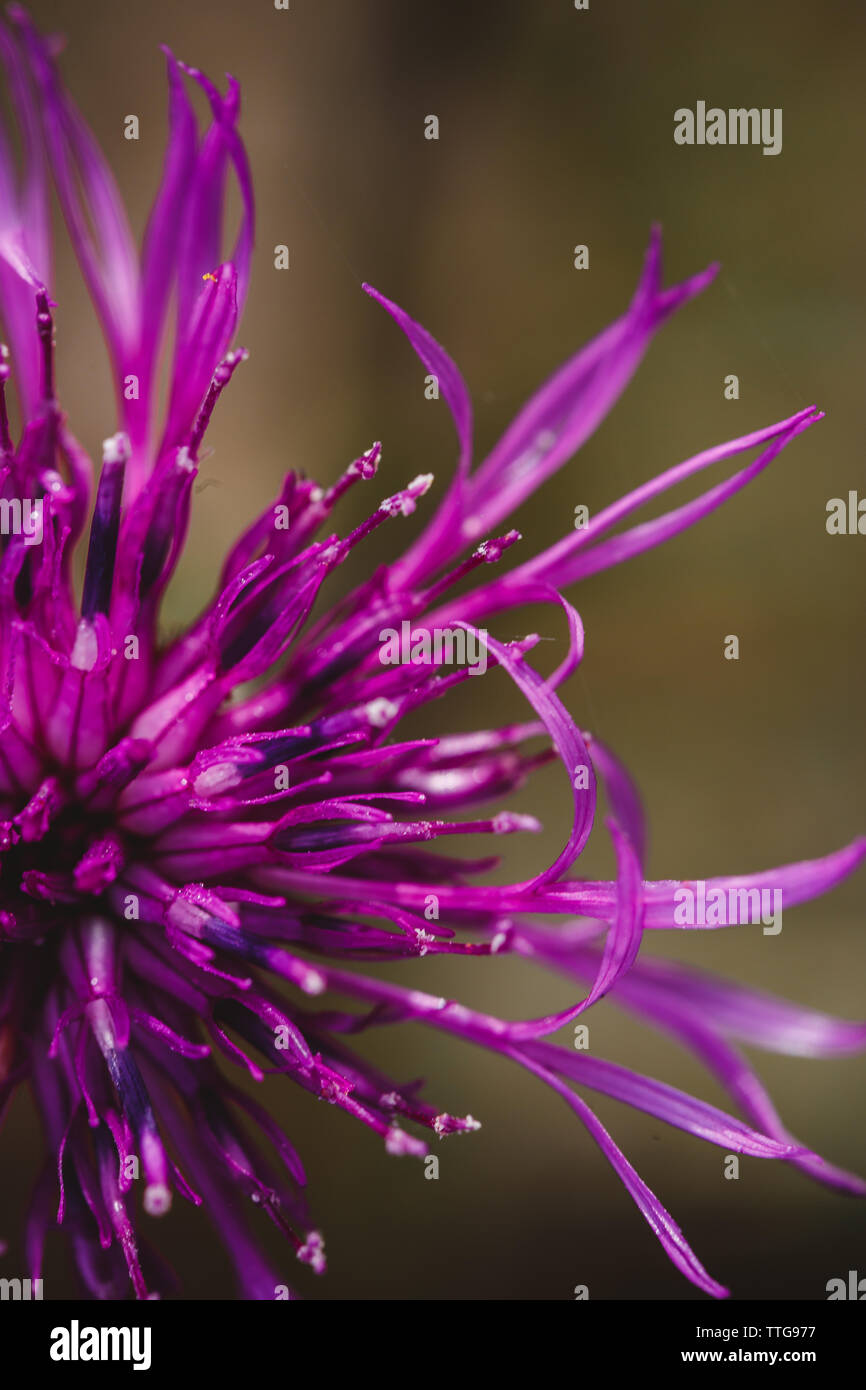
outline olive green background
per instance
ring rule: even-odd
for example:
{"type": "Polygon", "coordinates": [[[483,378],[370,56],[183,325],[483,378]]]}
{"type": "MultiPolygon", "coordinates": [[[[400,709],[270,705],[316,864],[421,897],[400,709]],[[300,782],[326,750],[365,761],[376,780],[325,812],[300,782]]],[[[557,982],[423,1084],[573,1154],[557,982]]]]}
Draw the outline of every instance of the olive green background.
{"type": "MultiPolygon", "coordinates": [[[[866,14],[861,4],[594,0],[586,13],[561,0],[293,0],[287,13],[265,0],[34,1],[36,21],[69,36],[63,72],[114,167],[139,233],[158,179],[166,124],[161,41],[217,79],[227,67],[243,83],[243,122],[258,198],[258,239],[250,298],[239,338],[252,353],[217,410],[188,550],[165,615],[176,628],[209,596],[220,559],[241,525],[269,503],[285,469],[302,467],[325,484],[376,437],[386,448],[379,479],[355,490],[337,521],[343,532],[416,473],[434,470],[441,493],[456,452],[446,405],[423,399],[423,373],[399,332],[359,288],[368,279],[424,323],[458,361],[474,396],[479,460],[540,380],[628,304],[653,220],[662,222],[670,282],[720,259],[720,279],[665,327],[611,418],[517,516],[526,556],[566,533],[577,502],[594,510],[691,453],[818,403],[828,414],[743,494],[686,535],[571,592],[588,628],[585,666],[564,691],[575,717],[625,757],[644,793],[651,821],[651,877],[709,877],[826,853],[864,830],[862,710],[865,537],[826,535],[826,500],[866,486],[863,458],[863,68],[866,14]],[[673,111],[696,103],[784,108],[783,153],[771,159],[757,147],[680,148],[673,143],[673,111]],[[572,269],[574,244],[590,246],[590,270],[572,269]],[[122,139],[126,114],[140,116],[140,142],[122,139]],[[722,659],[727,633],[740,636],[740,661],[722,659]],[[291,270],[272,268],[276,244],[290,246],[291,270]],[[722,398],[727,373],[740,376],[740,401],[722,398]],[[440,117],[439,142],[423,139],[425,115],[440,117]]],[[[569,1299],[585,1283],[592,1299],[700,1298],[672,1267],[593,1144],[559,1099],[513,1066],[430,1031],[401,1027],[365,1044],[401,1078],[424,1074],[437,1106],[482,1119],[480,1133],[441,1144],[439,1182],[425,1181],[420,1163],[386,1158],[380,1142],[341,1113],[273,1080],[267,1094],[307,1163],[313,1205],[327,1240],[331,1272],[321,1281],[296,1266],[269,1228],[262,1235],[289,1281],[310,1298],[569,1299]]],[[[723,1180],[724,1152],[604,1100],[597,1111],[716,1276],[742,1298],[823,1299],[826,1280],[866,1266],[866,1205],[818,1188],[785,1166],[743,1158],[738,1182],[723,1180]]],[[[645,950],[665,952],[848,1018],[864,1014],[863,877],[789,914],[777,938],[750,927],[717,933],[652,934],[645,950]]],[[[827,1157],[866,1173],[862,1059],[818,1062],[756,1058],[789,1127],[827,1157]]],[[[56,289],[59,387],[74,429],[92,450],[116,427],[100,334],[67,257],[60,256],[56,289]]],[[[516,961],[424,959],[387,973],[508,1017],[532,1016],[570,1003],[574,989],[516,961]]],[[[725,1104],[693,1061],[604,1002],[590,1015],[591,1050],[725,1104]]],[[[178,1203],[157,1234],[196,1298],[232,1297],[228,1264],[202,1217],[178,1203]]],[[[570,794],[561,767],[547,768],[513,803],[544,817],[546,835],[500,842],[509,876],[528,876],[555,856],[567,832],[570,794]]],[[[38,1148],[27,1102],[15,1105],[0,1152],[0,1237],[12,1239],[38,1148]]],[[[503,674],[492,673],[425,715],[424,733],[525,717],[503,674]]],[[[563,625],[553,609],[503,618],[491,627],[501,638],[541,631],[545,670],[563,654],[563,625]]],[[[433,507],[380,532],[351,573],[397,552],[433,507]]],[[[71,1289],[59,1241],[46,1275],[46,1298],[71,1289]]],[[[610,874],[613,860],[600,830],[586,855],[587,874],[610,874]]],[[[14,1240],[0,1273],[16,1272],[14,1240]]]]}

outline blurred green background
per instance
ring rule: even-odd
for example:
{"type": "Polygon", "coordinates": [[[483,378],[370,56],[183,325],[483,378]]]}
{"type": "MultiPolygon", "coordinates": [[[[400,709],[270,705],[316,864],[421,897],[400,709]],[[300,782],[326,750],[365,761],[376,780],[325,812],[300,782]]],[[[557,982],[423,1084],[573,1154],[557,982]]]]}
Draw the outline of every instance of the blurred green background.
{"type": "MultiPolygon", "coordinates": [[[[240,81],[259,215],[252,289],[239,340],[252,352],[218,409],[186,557],[167,612],[177,627],[209,596],[221,558],[242,524],[267,505],[287,468],[303,468],[325,484],[375,438],[386,450],[377,482],[355,490],[337,521],[344,530],[417,472],[434,471],[441,491],[456,452],[446,405],[424,400],[422,372],[400,333],[359,288],[367,279],[421,320],[459,362],[474,397],[479,460],[537,383],[628,304],[653,220],[662,222],[669,282],[720,259],[721,277],[663,330],[625,396],[588,444],[517,515],[524,557],[566,533],[578,502],[594,510],[685,456],[817,402],[828,414],[745,492],[690,533],[572,592],[587,627],[587,660],[564,694],[577,719],[620,752],[641,785],[651,820],[651,877],[709,877],[826,853],[864,830],[862,722],[865,538],[826,535],[826,500],[866,486],[863,458],[863,64],[866,12],[861,4],[597,0],[583,13],[568,0],[293,0],[283,13],[270,0],[33,1],[36,22],[69,36],[64,75],[109,157],[140,233],[159,176],[166,125],[162,42],[217,79],[227,67],[240,81]],[[673,110],[696,103],[784,108],[784,151],[771,159],[755,147],[681,148],[673,143],[673,110]],[[141,140],[123,140],[123,117],[140,116],[141,140]],[[290,246],[291,270],[273,270],[273,247],[290,246]],[[574,244],[590,246],[590,270],[572,268],[574,244]],[[722,659],[727,633],[740,636],[740,661],[722,659]],[[723,399],[726,374],[739,375],[740,400],[723,399]],[[423,139],[426,115],[439,116],[439,142],[423,139]]],[[[317,1282],[263,1232],[288,1281],[313,1298],[566,1299],[583,1283],[593,1298],[701,1298],[673,1269],[596,1148],[558,1098],[512,1066],[434,1033],[400,1027],[366,1044],[398,1076],[426,1075],[436,1105],[483,1120],[480,1133],[441,1144],[439,1182],[424,1181],[422,1164],[386,1158],[379,1141],[338,1112],[274,1082],[267,1095],[302,1153],[331,1272],[317,1282]]],[[[819,1189],[785,1166],[742,1158],[738,1182],[723,1180],[724,1153],[610,1102],[596,1109],[715,1275],[741,1297],[823,1299],[826,1280],[866,1266],[866,1205],[819,1189]]],[[[785,916],[783,932],[653,933],[645,950],[667,953],[846,1017],[864,1013],[863,877],[785,916]]],[[[862,1059],[821,1062],[757,1058],[787,1125],[828,1158],[866,1173],[862,1059]]],[[[93,451],[115,426],[101,337],[68,258],[59,257],[57,288],[59,390],[76,432],[93,451]]],[[[537,1015],[572,1001],[568,985],[511,961],[423,960],[390,973],[504,1016],[537,1015]]],[[[604,1002],[590,1015],[591,1050],[725,1104],[694,1062],[604,1002]]],[[[179,1203],[157,1232],[194,1298],[232,1297],[228,1264],[202,1218],[179,1203]]],[[[540,773],[516,804],[545,818],[546,836],[504,841],[507,875],[526,876],[551,860],[568,832],[569,792],[561,767],[540,773]]],[[[0,1237],[12,1238],[38,1149],[29,1105],[18,1103],[0,1150],[0,1237]]],[[[505,677],[495,673],[435,707],[436,732],[525,717],[505,677]]],[[[550,609],[490,625],[503,638],[538,629],[548,670],[563,653],[563,627],[550,609]]],[[[419,515],[379,533],[379,559],[418,531],[419,515]]],[[[45,1278],[47,1298],[71,1289],[59,1241],[45,1278]]],[[[585,859],[587,876],[612,872],[602,831],[585,859]]]]}

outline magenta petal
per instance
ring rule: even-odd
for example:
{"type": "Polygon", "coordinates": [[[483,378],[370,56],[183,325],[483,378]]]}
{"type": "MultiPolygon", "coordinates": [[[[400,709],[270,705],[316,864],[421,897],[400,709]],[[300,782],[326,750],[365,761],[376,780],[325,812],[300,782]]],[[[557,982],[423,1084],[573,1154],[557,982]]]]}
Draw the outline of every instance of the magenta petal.
{"type": "Polygon", "coordinates": [[[655,331],[673,310],[702,291],[713,278],[718,267],[711,267],[665,295],[660,292],[661,238],[659,229],[654,227],[641,279],[627,313],[569,360],[533,396],[474,475],[469,495],[469,539],[492,530],[547,478],[573,456],[595,429],[622,393],[637,368],[655,331]]]}
{"type": "Polygon", "coordinates": [[[508,648],[483,633],[476,632],[476,636],[495,656],[499,665],[505,669],[532,705],[547,729],[571,780],[575,810],[573,826],[566,845],[552,865],[531,881],[530,887],[535,888],[560,878],[579,855],[591,833],[595,807],[595,777],[591,761],[582,737],[574,722],[548,683],[523,660],[515,660],[508,648]]]}
{"type": "Polygon", "coordinates": [[[422,572],[435,572],[455,549],[455,530],[459,534],[466,505],[466,493],[471,463],[473,422],[471,401],[460,371],[448,354],[424,328],[397,305],[370,285],[364,284],[363,289],[386,310],[405,334],[426,371],[437,379],[440,392],[452,415],[459,446],[456,474],[438,511],[413,552],[398,564],[397,569],[403,583],[409,586],[422,572]]]}
{"type": "Polygon", "coordinates": [[[14,379],[25,419],[34,413],[41,396],[41,355],[37,336],[33,333],[36,292],[48,284],[51,268],[49,182],[42,140],[38,102],[31,75],[18,43],[0,26],[0,54],[10,85],[24,149],[24,182],[20,190],[12,153],[0,129],[0,309],[15,363],[14,379]]]}
{"type": "MultiPolygon", "coordinates": [[[[752,1011],[764,1024],[747,1038],[773,1050],[816,1056],[863,1049],[866,1044],[866,1026],[833,1019],[701,974],[679,966],[644,958],[619,982],[614,1000],[669,1033],[703,1062],[749,1119],[780,1145],[798,1145],[796,1140],[785,1127],[757,1074],[722,1034],[726,1031],[737,1032],[738,1022],[752,1011]],[[808,1035],[810,1051],[804,1051],[804,1034],[808,1035]],[[813,1047],[817,1036],[822,1040],[820,1047],[813,1047]],[[702,993],[704,983],[711,988],[702,993]]],[[[593,978],[598,968],[598,953],[579,944],[569,946],[559,935],[529,932],[532,953],[543,955],[551,966],[569,975],[593,978]]],[[[798,1148],[788,1159],[812,1179],[858,1196],[866,1194],[866,1181],[827,1162],[818,1155],[798,1148]]],[[[569,1053],[558,1069],[577,1079],[574,1060],[569,1053]]],[[[751,1030],[755,1022],[749,1016],[748,1025],[751,1030]]]]}
{"type": "Polygon", "coordinates": [[[142,285],[143,327],[141,347],[142,371],[148,375],[158,347],[166,309],[175,276],[179,248],[178,225],[183,216],[196,155],[197,125],[194,110],[186,92],[179,65],[171,52],[165,48],[169,89],[169,134],[161,183],[149,217],[142,253],[142,285]]]}
{"type": "Polygon", "coordinates": [[[534,1038],[551,1033],[572,1022],[613,988],[617,981],[632,965],[638,953],[642,937],[642,892],[639,863],[630,842],[612,819],[608,824],[617,857],[618,877],[618,904],[615,919],[610,928],[590,992],[584,1000],[564,1011],[532,1022],[509,1025],[509,1037],[517,1039],[534,1038]]]}
{"type": "MultiPolygon", "coordinates": [[[[727,895],[738,890],[780,891],[785,909],[826,893],[851,874],[866,857],[866,838],[859,838],[844,848],[817,859],[800,861],[750,875],[706,879],[706,892],[718,890],[727,895]]],[[[675,920],[675,893],[684,888],[693,893],[697,893],[697,883],[693,880],[676,883],[655,882],[645,884],[646,898],[645,927],[659,929],[679,928],[681,924],[675,920]]],[[[712,929],[699,925],[697,929],[712,929]]]]}
{"type": "Polygon", "coordinates": [[[14,18],[22,33],[40,92],[45,135],[51,166],[70,236],[114,358],[116,371],[121,372],[139,338],[139,287],[137,254],[125,211],[114,178],[90,130],[64,90],[51,53],[21,10],[16,9],[14,18]]]}
{"type": "Polygon", "coordinates": [[[554,1075],[514,1049],[508,1054],[551,1086],[576,1113],[619,1177],[672,1262],[688,1280],[713,1297],[723,1298],[728,1296],[728,1290],[709,1275],[688,1244],[681,1230],[655,1195],[639,1176],[589,1107],[554,1075]]]}
{"type": "Polygon", "coordinates": [[[577,554],[561,565],[551,566],[552,573],[545,576],[558,584],[570,584],[659,545],[684,531],[722,505],[761,473],[792,439],[823,417],[817,413],[801,418],[768,446],[754,462],[724,482],[717,485],[692,502],[577,554]]]}
{"type": "Polygon", "coordinates": [[[630,841],[642,867],[645,861],[647,836],[646,819],[638,790],[624,764],[597,737],[585,735],[593,763],[600,776],[614,815],[630,841]]]}
{"type": "Polygon", "coordinates": [[[684,965],[649,959],[642,962],[634,981],[645,980],[659,998],[668,998],[695,1013],[702,1021],[723,1033],[764,1049],[786,1055],[818,1058],[851,1055],[866,1049],[866,1022],[846,1021],[684,965]]]}
{"type": "Polygon", "coordinates": [[[638,953],[642,937],[642,889],[639,861],[629,838],[620,830],[615,821],[609,820],[608,825],[614,844],[617,860],[618,877],[617,884],[618,897],[616,917],[608,933],[598,974],[587,1001],[587,1006],[604,996],[631,966],[638,953]]]}
{"type": "Polygon", "coordinates": [[[232,264],[226,263],[209,276],[201,287],[189,318],[176,344],[173,372],[173,383],[161,452],[185,443],[214,373],[234,334],[238,318],[237,273],[232,264]]]}
{"type": "Polygon", "coordinates": [[[615,1064],[541,1042],[527,1042],[523,1048],[524,1052],[551,1070],[654,1116],[701,1139],[727,1149],[761,1158],[792,1158],[803,1154],[803,1149],[792,1141],[782,1141],[757,1132],[734,1117],[678,1089],[615,1064]]]}
{"type": "Polygon", "coordinates": [[[242,311],[247,291],[254,238],[255,214],[251,175],[245,150],[236,130],[240,104],[240,91],[237,83],[229,76],[227,96],[222,97],[211,81],[198,69],[181,64],[184,71],[196,81],[208,97],[214,120],[200,147],[191,186],[184,208],[185,215],[180,240],[178,322],[183,327],[195,301],[202,276],[215,270],[224,257],[222,247],[225,193],[228,167],[233,166],[238,183],[242,210],[238,237],[229,257],[236,270],[238,313],[242,311]]]}

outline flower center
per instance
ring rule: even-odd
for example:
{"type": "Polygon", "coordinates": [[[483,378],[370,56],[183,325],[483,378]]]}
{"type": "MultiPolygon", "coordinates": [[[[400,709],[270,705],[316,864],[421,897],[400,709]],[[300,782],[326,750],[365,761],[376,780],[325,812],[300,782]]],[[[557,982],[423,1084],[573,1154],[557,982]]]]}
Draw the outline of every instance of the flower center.
{"type": "Polygon", "coordinates": [[[0,822],[0,845],[3,851],[3,881],[0,893],[0,935],[12,938],[33,937],[62,918],[65,905],[80,907],[83,898],[100,896],[116,878],[126,859],[123,843],[115,828],[116,819],[111,810],[97,810],[83,814],[80,805],[67,798],[60,780],[49,777],[34,796],[12,819],[0,822]]]}

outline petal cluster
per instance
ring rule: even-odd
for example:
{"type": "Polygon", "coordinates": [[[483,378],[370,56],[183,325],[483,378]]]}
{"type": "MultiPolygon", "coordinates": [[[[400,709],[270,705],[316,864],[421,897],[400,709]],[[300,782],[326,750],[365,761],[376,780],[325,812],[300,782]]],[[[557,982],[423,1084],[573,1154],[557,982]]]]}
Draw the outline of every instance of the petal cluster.
{"type": "MultiPolygon", "coordinates": [[[[543,384],[485,459],[474,465],[470,396],[455,364],[424,328],[371,288],[436,380],[453,416],[459,454],[452,480],[435,507],[427,474],[380,501],[376,442],[326,487],[294,472],[226,557],[212,600],[188,630],[166,641],[160,622],[164,595],[183,547],[201,448],[219,398],[247,354],[233,345],[253,258],[254,205],[234,80],[224,94],[168,52],[169,136],[164,172],[139,251],[107,163],[61,82],[53,44],[16,8],[0,40],[17,122],[23,174],[0,139],[0,315],[9,344],[0,367],[0,504],[10,523],[0,538],[0,1110],[23,1082],[33,1087],[44,1126],[46,1159],[25,1227],[31,1277],[41,1278],[46,1233],[59,1222],[90,1297],[155,1296],[176,1285],[146,1236],[176,1198],[203,1208],[231,1254],[244,1297],[289,1297],[290,1279],[262,1256],[255,1231],[266,1215],[301,1262],[321,1273],[325,1259],[296,1146],[236,1076],[275,1086],[277,1075],[354,1116],[395,1156],[425,1156],[432,1141],[479,1126],[423,1098],[421,1086],[366,1060],[363,1033],[406,1020],[454,1034],[530,1071],[561,1097],[609,1161],[676,1267],[707,1294],[725,1295],[578,1091],[600,1092],[730,1151],[793,1163],[811,1176],[856,1193],[865,1185],[820,1159],[788,1133],[738,1044],[816,1057],[862,1049],[866,1025],[840,1022],[639,953],[644,931],[682,927],[676,904],[695,884],[645,878],[646,832],[639,794],[613,752],[577,724],[557,691],[584,658],[584,625],[562,588],[676,535],[741,489],[819,416],[812,407],[679,463],[610,505],[546,552],[510,563],[522,540],[507,517],[584,443],[625,389],[658,327],[709,284],[715,268],[665,289],[657,230],[628,309],[543,384]],[[56,397],[48,170],[105,336],[117,387],[116,418],[95,471],[56,397]],[[742,1119],[656,1080],[552,1040],[604,996],[677,1038],[725,1088],[742,1119]],[[503,1019],[424,990],[424,958],[508,953],[574,981],[574,1004],[538,1019],[503,1019]],[[539,821],[501,806],[540,766],[557,759],[570,782],[574,812],[562,846],[532,879],[490,885],[488,839],[539,830],[539,821]],[[479,671],[451,659],[460,636],[484,654],[484,680],[513,682],[528,705],[525,723],[459,735],[411,737],[400,730],[410,715],[460,693],[479,671]],[[483,624],[527,604],[545,603],[568,630],[568,656],[549,678],[532,663],[538,636],[500,642],[483,624]],[[641,507],[701,470],[749,451],[753,461],[688,504],[617,531],[641,507]],[[592,882],[575,873],[605,795],[616,879],[592,882]],[[368,559],[367,578],[340,600],[329,599],[329,580],[355,550],[368,559]],[[409,660],[383,664],[381,634],[407,623],[419,641],[409,660]],[[355,486],[373,493],[366,521],[342,534],[339,502],[355,486]],[[243,208],[236,244],[223,253],[223,202],[233,179],[243,208]],[[165,410],[158,390],[171,296],[177,312],[165,410]],[[417,541],[401,553],[400,520],[423,506],[430,516],[417,541]],[[413,987],[377,976],[376,962],[414,961],[413,987]],[[3,392],[12,380],[23,423],[14,441],[3,392]],[[204,91],[211,123],[200,132],[188,86],[204,91]],[[484,837],[475,858],[433,842],[484,837]],[[75,548],[85,551],[83,583],[75,582],[75,548]],[[448,648],[424,640],[448,629],[448,648]]],[[[866,854],[864,839],[824,857],[741,878],[708,880],[708,891],[781,891],[786,907],[832,889],[866,854]]]]}

